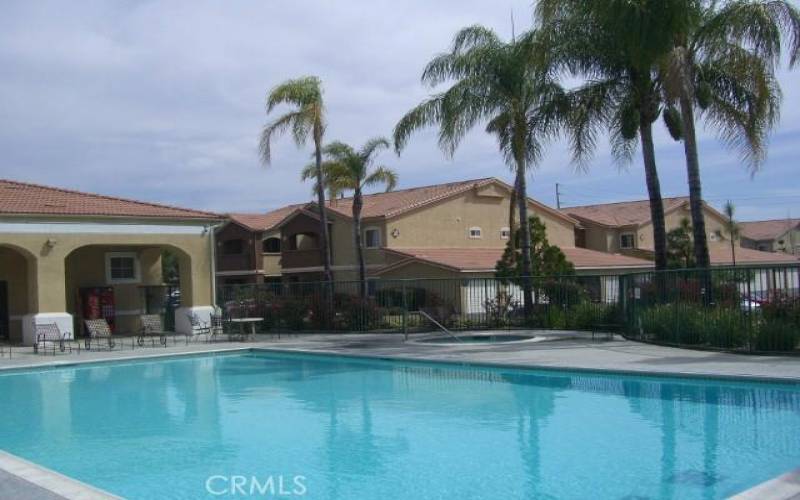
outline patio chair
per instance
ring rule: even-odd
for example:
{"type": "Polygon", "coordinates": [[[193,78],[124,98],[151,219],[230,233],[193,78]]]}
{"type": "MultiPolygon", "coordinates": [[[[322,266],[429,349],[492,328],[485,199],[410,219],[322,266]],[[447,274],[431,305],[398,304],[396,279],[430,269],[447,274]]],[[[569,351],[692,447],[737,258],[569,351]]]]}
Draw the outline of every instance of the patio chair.
{"type": "Polygon", "coordinates": [[[216,340],[217,336],[225,334],[225,322],[224,317],[220,314],[210,314],[210,323],[209,340],[212,341],[216,340]]]}
{"type": "Polygon", "coordinates": [[[212,335],[212,329],[210,323],[202,321],[196,314],[190,313],[188,317],[191,327],[191,333],[186,334],[186,342],[188,346],[190,339],[195,339],[205,335],[206,337],[206,343],[212,335]]]}
{"type": "Polygon", "coordinates": [[[61,352],[72,351],[71,345],[67,344],[70,340],[66,338],[66,333],[61,333],[56,323],[38,324],[34,324],[36,339],[33,348],[34,354],[41,352],[47,352],[48,348],[52,348],[52,353],[55,355],[57,349],[61,352]]]}
{"type": "Polygon", "coordinates": [[[85,346],[87,350],[91,349],[93,343],[98,345],[103,344],[107,345],[108,349],[112,349],[115,347],[116,343],[112,337],[112,333],[106,319],[100,319],[84,320],[88,335],[85,341],[85,346]]]}
{"type": "Polygon", "coordinates": [[[158,337],[159,343],[165,347],[167,347],[167,336],[175,336],[175,332],[169,332],[164,329],[162,318],[159,314],[147,314],[143,315],[140,315],[141,327],[139,335],[137,337],[137,344],[140,346],[144,346],[147,338],[151,338],[152,345],[155,346],[155,337],[158,337]]]}

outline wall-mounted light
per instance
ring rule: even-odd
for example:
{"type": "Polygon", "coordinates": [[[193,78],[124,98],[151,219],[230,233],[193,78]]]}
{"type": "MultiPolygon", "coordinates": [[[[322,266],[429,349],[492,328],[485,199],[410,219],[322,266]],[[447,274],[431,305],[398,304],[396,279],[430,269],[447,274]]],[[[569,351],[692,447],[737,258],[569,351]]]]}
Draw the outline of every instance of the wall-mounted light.
{"type": "Polygon", "coordinates": [[[52,238],[50,238],[46,240],[45,245],[48,249],[51,249],[55,247],[57,243],[57,240],[52,238]]]}

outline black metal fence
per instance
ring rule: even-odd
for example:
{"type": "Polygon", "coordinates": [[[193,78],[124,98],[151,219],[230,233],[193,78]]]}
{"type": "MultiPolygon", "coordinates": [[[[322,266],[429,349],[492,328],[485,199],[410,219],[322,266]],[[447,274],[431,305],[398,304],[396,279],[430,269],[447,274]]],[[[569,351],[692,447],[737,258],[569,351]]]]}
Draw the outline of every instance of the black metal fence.
{"type": "Polygon", "coordinates": [[[533,277],[533,307],[527,318],[524,313],[521,283],[497,278],[369,280],[368,297],[360,298],[358,282],[269,283],[254,285],[227,285],[218,288],[218,305],[227,317],[262,317],[261,332],[372,332],[405,333],[437,330],[431,318],[451,330],[508,329],[517,328],[616,331],[634,339],[673,345],[748,351],[794,351],[800,339],[800,266],[792,266],[748,268],[743,267],[677,271],[549,277],[533,277]]]}

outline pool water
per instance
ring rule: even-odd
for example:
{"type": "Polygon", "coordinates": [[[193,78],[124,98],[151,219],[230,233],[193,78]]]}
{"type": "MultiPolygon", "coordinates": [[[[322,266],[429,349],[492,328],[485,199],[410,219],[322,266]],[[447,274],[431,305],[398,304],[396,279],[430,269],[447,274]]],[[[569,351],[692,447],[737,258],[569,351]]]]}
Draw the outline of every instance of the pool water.
{"type": "Polygon", "coordinates": [[[800,386],[552,371],[516,370],[294,354],[252,353],[229,355],[210,355],[0,374],[1,403],[0,448],[116,494],[135,499],[174,498],[270,497],[327,499],[580,498],[722,498],[800,466],[800,386]],[[230,485],[242,476],[241,491],[230,485]]]}

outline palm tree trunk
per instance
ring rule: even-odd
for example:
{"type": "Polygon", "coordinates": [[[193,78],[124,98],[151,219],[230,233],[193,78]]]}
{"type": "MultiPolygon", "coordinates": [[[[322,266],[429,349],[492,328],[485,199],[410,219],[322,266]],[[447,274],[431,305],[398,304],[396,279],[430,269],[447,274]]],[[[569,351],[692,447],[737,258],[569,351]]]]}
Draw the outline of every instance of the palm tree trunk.
{"type": "Polygon", "coordinates": [[[323,267],[323,280],[327,282],[332,282],[330,240],[325,201],[325,191],[324,180],[322,169],[322,140],[321,127],[315,126],[314,136],[316,173],[318,181],[316,187],[320,218],[320,225],[321,247],[323,267]]]}
{"type": "Polygon", "coordinates": [[[667,269],[666,235],[664,211],[655,157],[652,133],[652,123],[646,116],[641,117],[640,133],[644,166],[650,206],[655,258],[655,269],[658,271],[667,269]]]}
{"type": "Polygon", "coordinates": [[[516,216],[518,185],[518,175],[515,175],[514,184],[510,194],[509,215],[508,225],[509,229],[509,246],[513,252],[516,248],[516,216]]]}
{"type": "Polygon", "coordinates": [[[731,245],[732,265],[735,266],[736,266],[735,250],[735,238],[731,237],[731,245]]]}
{"type": "Polygon", "coordinates": [[[366,277],[366,271],[362,241],[361,218],[361,212],[363,204],[363,200],[360,186],[355,189],[352,208],[354,240],[358,262],[359,282],[359,289],[361,300],[365,299],[367,294],[366,277]]]}
{"type": "Polygon", "coordinates": [[[680,98],[681,115],[683,120],[684,138],[684,145],[689,188],[690,208],[693,232],[695,264],[699,269],[709,268],[710,260],[704,216],[699,161],[693,110],[693,106],[688,96],[684,95],[680,98]]]}
{"type": "Polygon", "coordinates": [[[517,199],[519,214],[519,222],[521,235],[522,273],[524,312],[526,323],[530,320],[532,312],[533,298],[531,271],[531,237],[529,225],[527,202],[524,155],[517,155],[517,199]]]}

